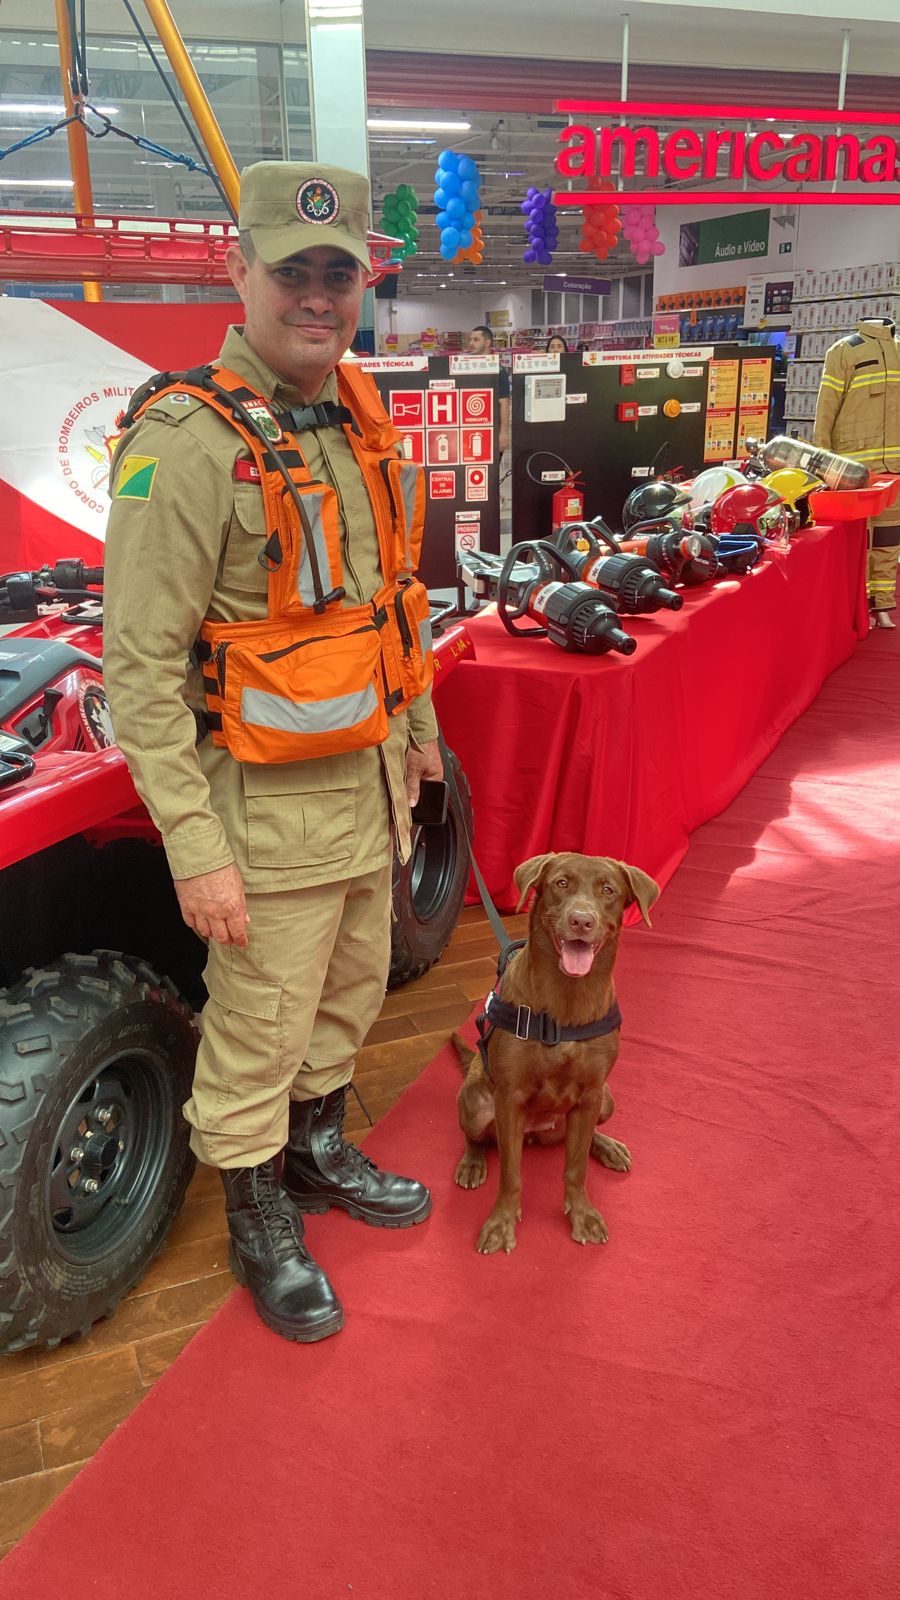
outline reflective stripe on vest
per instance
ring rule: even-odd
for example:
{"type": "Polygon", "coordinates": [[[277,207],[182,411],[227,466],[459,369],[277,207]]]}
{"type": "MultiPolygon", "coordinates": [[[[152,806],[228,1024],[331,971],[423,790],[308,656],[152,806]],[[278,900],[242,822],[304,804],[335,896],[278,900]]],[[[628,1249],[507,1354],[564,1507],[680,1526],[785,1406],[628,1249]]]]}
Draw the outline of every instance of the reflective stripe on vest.
{"type": "Polygon", "coordinates": [[[373,685],[369,685],[362,691],[332,698],[298,703],[266,691],[244,688],[241,698],[241,713],[243,721],[248,724],[298,733],[313,733],[334,732],[346,727],[352,727],[369,717],[377,710],[378,702],[373,685]]]}
{"type": "Polygon", "coordinates": [[[416,464],[401,464],[399,474],[405,510],[404,529],[405,564],[409,570],[413,567],[410,536],[415,514],[417,484],[419,480],[420,470],[416,464]]]}
{"type": "Polygon", "coordinates": [[[433,635],[430,617],[421,620],[419,624],[419,636],[420,646],[423,657],[429,652],[433,650],[433,635]]]}
{"type": "MultiPolygon", "coordinates": [[[[303,496],[303,506],[307,514],[318,561],[320,575],[328,590],[342,582],[342,573],[334,573],[331,568],[322,517],[322,508],[326,489],[320,491],[308,490],[303,496]]],[[[308,548],[303,544],[298,572],[298,595],[304,605],[311,606],[316,599],[308,548]]]]}

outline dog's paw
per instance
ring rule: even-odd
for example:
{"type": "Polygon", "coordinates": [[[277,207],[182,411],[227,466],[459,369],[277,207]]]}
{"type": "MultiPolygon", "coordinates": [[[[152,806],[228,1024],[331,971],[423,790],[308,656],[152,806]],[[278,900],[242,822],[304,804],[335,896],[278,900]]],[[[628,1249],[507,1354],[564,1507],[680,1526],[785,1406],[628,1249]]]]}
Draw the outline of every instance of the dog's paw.
{"type": "Polygon", "coordinates": [[[481,1151],[476,1155],[464,1154],[459,1161],[455,1175],[456,1184],[466,1189],[475,1189],[483,1185],[487,1177],[487,1160],[485,1152],[481,1151]]]}
{"type": "Polygon", "coordinates": [[[482,1226],[477,1243],[477,1252],[485,1254],[492,1253],[502,1250],[509,1254],[516,1246],[516,1224],[514,1219],[505,1216],[491,1215],[482,1226]]]}
{"type": "Polygon", "coordinates": [[[608,1239],[608,1231],[602,1214],[591,1208],[571,1212],[571,1233],[574,1241],[583,1244],[599,1244],[606,1243],[608,1239]]]}
{"type": "Polygon", "coordinates": [[[627,1172],[631,1170],[632,1160],[630,1152],[625,1145],[607,1135],[596,1132],[592,1135],[591,1154],[605,1166],[613,1170],[627,1172]]]}

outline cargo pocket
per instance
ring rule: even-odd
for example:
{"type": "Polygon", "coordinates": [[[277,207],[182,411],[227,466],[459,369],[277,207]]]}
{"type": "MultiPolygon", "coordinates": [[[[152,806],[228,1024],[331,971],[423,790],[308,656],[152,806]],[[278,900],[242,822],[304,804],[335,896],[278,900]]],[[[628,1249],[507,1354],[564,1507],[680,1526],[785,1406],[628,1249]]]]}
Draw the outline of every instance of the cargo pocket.
{"type": "Polygon", "coordinates": [[[233,512],[222,557],[222,579],[225,588],[262,597],[267,595],[268,576],[257,560],[267,539],[262,489],[257,483],[235,483],[233,490],[233,512]]]}
{"type": "Polygon", "coordinates": [[[317,761],[271,766],[248,764],[242,765],[247,819],[248,861],[251,867],[273,868],[333,866],[337,869],[350,862],[355,838],[359,781],[356,754],[350,752],[317,761]]]}
{"type": "MultiPolygon", "coordinates": [[[[204,1116],[204,1127],[215,1132],[215,1113],[222,1111],[229,1102],[241,1100],[241,1083],[267,1087],[278,1086],[282,1070],[282,1046],[281,985],[257,977],[253,971],[240,970],[240,963],[248,961],[248,953],[229,946],[215,952],[204,976],[212,1005],[204,1014],[204,1036],[208,1040],[216,1065],[216,1081],[213,1088],[214,1106],[209,1107],[210,1116],[204,1116]]],[[[194,1099],[198,1101],[198,1086],[195,1081],[194,1099]]]]}

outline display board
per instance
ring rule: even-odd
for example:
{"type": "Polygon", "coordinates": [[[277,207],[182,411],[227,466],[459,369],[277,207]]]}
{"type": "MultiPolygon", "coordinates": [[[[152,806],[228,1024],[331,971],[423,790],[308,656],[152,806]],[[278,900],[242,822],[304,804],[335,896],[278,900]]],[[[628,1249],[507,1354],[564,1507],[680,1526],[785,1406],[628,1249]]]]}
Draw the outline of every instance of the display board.
{"type": "Polygon", "coordinates": [[[426,519],[420,575],[429,588],[449,588],[455,586],[457,553],[476,549],[496,552],[500,549],[498,356],[421,356],[367,358],[358,363],[372,374],[390,416],[400,432],[404,455],[424,466],[426,487],[426,519]]]}
{"type": "Polygon", "coordinates": [[[587,518],[601,514],[615,530],[621,527],[621,509],[629,493],[649,472],[651,463],[664,444],[670,444],[665,467],[690,476],[706,464],[730,460],[743,453],[746,436],[766,436],[774,351],[769,346],[726,344],[679,348],[672,351],[610,351],[512,357],[512,526],[515,540],[550,535],[552,496],[559,485],[560,463],[549,460],[550,453],[581,475],[587,518]]]}

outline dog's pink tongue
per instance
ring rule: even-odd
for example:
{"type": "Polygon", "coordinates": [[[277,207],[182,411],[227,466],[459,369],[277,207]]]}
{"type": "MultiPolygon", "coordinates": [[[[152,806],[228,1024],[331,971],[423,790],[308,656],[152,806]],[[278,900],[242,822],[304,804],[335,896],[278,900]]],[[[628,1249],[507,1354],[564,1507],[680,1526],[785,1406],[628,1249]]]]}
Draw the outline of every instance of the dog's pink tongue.
{"type": "Polygon", "coordinates": [[[588,942],[577,940],[562,940],[560,945],[562,966],[565,973],[572,976],[585,976],[590,972],[594,958],[594,949],[588,942]]]}

